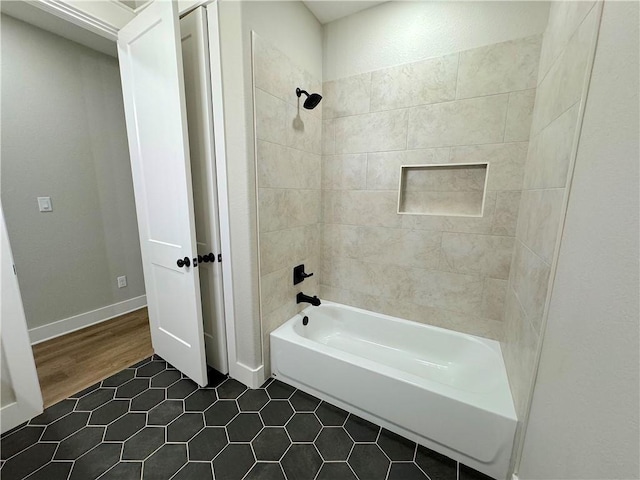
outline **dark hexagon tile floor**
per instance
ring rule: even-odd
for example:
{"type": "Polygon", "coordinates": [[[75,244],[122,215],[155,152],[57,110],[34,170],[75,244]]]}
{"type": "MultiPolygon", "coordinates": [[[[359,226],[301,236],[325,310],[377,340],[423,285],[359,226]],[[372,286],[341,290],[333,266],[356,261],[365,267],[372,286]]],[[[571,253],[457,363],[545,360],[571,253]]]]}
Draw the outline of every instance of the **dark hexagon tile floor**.
{"type": "Polygon", "coordinates": [[[305,480],[411,480],[489,480],[489,478],[448,458],[277,380],[270,380],[261,389],[249,390],[240,383],[212,370],[208,388],[200,388],[159,357],[155,355],[46,409],[44,413],[0,437],[0,477],[4,480],[111,480],[305,480]]]}

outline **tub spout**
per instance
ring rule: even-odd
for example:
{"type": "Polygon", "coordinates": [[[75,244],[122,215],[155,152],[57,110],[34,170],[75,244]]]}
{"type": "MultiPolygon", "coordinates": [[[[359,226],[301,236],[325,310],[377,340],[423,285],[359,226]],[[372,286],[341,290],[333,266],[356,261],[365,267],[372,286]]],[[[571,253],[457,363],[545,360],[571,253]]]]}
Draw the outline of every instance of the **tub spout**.
{"type": "Polygon", "coordinates": [[[297,303],[301,303],[306,302],[311,304],[315,306],[319,306],[321,303],[320,299],[316,296],[311,297],[301,292],[299,292],[296,297],[297,303]]]}

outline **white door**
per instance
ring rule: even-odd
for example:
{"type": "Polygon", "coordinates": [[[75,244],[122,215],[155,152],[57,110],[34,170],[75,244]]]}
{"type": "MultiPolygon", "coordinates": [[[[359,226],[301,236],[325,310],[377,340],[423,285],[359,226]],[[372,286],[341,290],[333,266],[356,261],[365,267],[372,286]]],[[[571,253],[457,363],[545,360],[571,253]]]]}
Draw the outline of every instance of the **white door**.
{"type": "Polygon", "coordinates": [[[158,354],[201,386],[206,385],[207,380],[197,257],[183,74],[177,2],[155,1],[118,32],[118,47],[138,223],[153,347],[158,354]]]}
{"type": "Polygon", "coordinates": [[[223,373],[228,373],[225,320],[222,287],[222,266],[219,255],[221,253],[215,156],[215,149],[213,137],[213,122],[210,73],[206,24],[206,12],[203,7],[199,7],[181,19],[180,24],[184,70],[187,117],[189,128],[189,142],[196,225],[196,234],[198,254],[205,261],[199,264],[199,271],[207,364],[223,373]]]}
{"type": "Polygon", "coordinates": [[[32,350],[28,334],[27,325],[15,270],[3,213],[0,208],[0,226],[1,230],[0,249],[1,286],[0,329],[0,369],[0,425],[2,433],[34,417],[43,411],[43,403],[32,350]]]}

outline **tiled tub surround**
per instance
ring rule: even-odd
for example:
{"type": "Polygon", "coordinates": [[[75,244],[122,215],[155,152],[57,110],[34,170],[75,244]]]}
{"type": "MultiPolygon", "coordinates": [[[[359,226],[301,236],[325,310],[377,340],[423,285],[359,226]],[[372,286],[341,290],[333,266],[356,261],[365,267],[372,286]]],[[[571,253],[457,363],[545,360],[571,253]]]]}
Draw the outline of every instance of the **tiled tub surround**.
{"type": "Polygon", "coordinates": [[[298,87],[311,93],[322,92],[321,81],[299,67],[285,55],[253,33],[253,58],[256,146],[256,169],[258,208],[260,271],[260,300],[265,370],[269,372],[269,333],[305,306],[296,304],[296,293],[302,291],[309,295],[319,295],[319,281],[321,234],[321,161],[322,103],[312,111],[304,109],[295,92],[298,87]],[[299,264],[305,264],[307,273],[314,272],[315,276],[294,287],[292,283],[292,269],[299,264]]]}
{"type": "Polygon", "coordinates": [[[544,321],[544,314],[550,293],[549,284],[559,240],[558,235],[564,216],[566,191],[570,183],[582,106],[584,101],[600,16],[600,6],[594,2],[551,2],[549,21],[542,46],[536,101],[534,108],[529,149],[524,171],[524,184],[519,209],[514,252],[507,292],[505,314],[505,337],[502,346],[518,418],[525,418],[544,321]]]}
{"type": "Polygon", "coordinates": [[[536,85],[541,37],[533,36],[324,83],[322,153],[322,203],[323,207],[321,297],[340,303],[494,339],[502,339],[503,328],[502,315],[512,255],[536,85]],[[398,215],[397,208],[400,165],[482,163],[490,163],[483,217],[479,218],[435,215],[398,215]]]}
{"type": "Polygon", "coordinates": [[[208,388],[200,388],[156,356],[131,367],[49,408],[28,423],[4,434],[1,440],[0,476],[5,480],[94,480],[166,480],[314,480],[488,480],[485,476],[467,467],[283,383],[272,380],[259,389],[249,390],[238,382],[212,371],[208,388]]]}
{"type": "Polygon", "coordinates": [[[335,303],[324,301],[320,307],[310,306],[271,333],[272,369],[278,379],[302,389],[394,432],[462,462],[495,478],[507,478],[517,422],[499,342],[401,319],[335,303]],[[303,317],[309,318],[304,325],[303,317]]]}

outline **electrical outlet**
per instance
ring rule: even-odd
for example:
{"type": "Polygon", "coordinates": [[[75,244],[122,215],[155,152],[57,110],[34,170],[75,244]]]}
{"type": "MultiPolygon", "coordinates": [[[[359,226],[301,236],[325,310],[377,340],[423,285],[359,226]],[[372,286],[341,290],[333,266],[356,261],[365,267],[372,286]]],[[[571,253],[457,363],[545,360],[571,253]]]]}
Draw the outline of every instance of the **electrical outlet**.
{"type": "Polygon", "coordinates": [[[123,288],[127,286],[127,280],[126,276],[119,276],[121,277],[117,277],[118,288],[123,288]]]}

